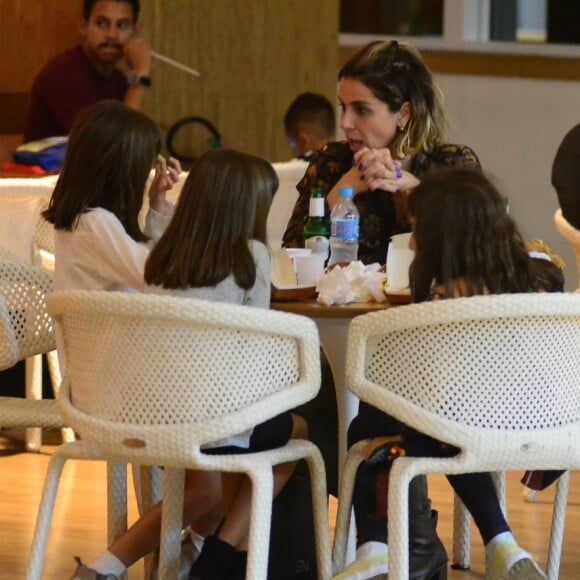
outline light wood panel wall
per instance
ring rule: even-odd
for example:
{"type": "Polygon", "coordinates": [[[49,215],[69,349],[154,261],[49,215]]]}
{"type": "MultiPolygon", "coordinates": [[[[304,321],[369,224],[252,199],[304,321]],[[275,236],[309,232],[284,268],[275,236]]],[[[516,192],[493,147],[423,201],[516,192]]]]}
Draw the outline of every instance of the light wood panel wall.
{"type": "Polygon", "coordinates": [[[0,92],[27,92],[34,76],[44,63],[56,54],[75,44],[82,11],[82,0],[51,0],[47,2],[36,0],[0,0],[0,49],[2,56],[0,60],[0,92]]]}
{"type": "MultiPolygon", "coordinates": [[[[226,142],[240,145],[244,150],[278,161],[290,158],[291,152],[284,138],[282,119],[287,106],[298,93],[308,90],[322,93],[334,102],[338,52],[338,3],[333,0],[210,0],[142,0],[141,17],[142,35],[156,50],[202,72],[201,78],[195,78],[157,61],[152,66],[153,87],[145,102],[145,111],[157,121],[164,132],[177,120],[193,115],[205,117],[218,127],[226,142]]],[[[0,133],[22,133],[28,91],[37,70],[53,56],[75,44],[81,13],[82,0],[0,0],[0,105],[0,133]]],[[[196,136],[183,131],[185,139],[196,136]]]]}
{"type": "Polygon", "coordinates": [[[143,34],[157,51],[200,71],[202,76],[194,78],[162,63],[154,62],[152,73],[154,85],[144,107],[165,131],[176,121],[187,116],[198,115],[206,118],[217,126],[227,143],[240,144],[244,151],[262,155],[273,161],[289,160],[291,152],[285,140],[282,119],[288,104],[298,93],[308,90],[322,93],[335,103],[338,51],[338,3],[334,0],[287,0],[283,2],[275,0],[144,0],[142,8],[143,34]]]}
{"type": "Polygon", "coordinates": [[[47,2],[36,0],[0,0],[0,78],[0,134],[22,133],[28,93],[34,77],[43,64],[53,56],[75,44],[82,11],[82,0],[51,0],[47,2]]]}

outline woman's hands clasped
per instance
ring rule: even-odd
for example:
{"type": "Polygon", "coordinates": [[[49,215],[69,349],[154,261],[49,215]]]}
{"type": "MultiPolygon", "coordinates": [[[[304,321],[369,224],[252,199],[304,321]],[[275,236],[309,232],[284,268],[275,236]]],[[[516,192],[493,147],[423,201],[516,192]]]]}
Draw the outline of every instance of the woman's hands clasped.
{"type": "Polygon", "coordinates": [[[373,149],[365,147],[355,153],[353,161],[353,165],[359,172],[361,181],[365,183],[366,188],[371,191],[378,189],[394,193],[398,193],[402,191],[407,191],[418,185],[419,181],[414,175],[409,172],[402,169],[401,162],[392,158],[389,148],[373,149]]]}
{"type": "Polygon", "coordinates": [[[179,180],[181,169],[180,163],[177,159],[170,157],[166,160],[162,155],[158,155],[155,167],[155,172],[149,188],[149,206],[155,210],[159,211],[166,197],[166,192],[170,190],[179,180]]]}

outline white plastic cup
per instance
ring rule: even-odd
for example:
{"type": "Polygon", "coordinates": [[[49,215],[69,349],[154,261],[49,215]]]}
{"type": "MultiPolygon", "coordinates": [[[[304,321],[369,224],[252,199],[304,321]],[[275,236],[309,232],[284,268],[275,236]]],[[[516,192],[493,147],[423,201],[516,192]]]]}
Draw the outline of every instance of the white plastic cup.
{"type": "Polygon", "coordinates": [[[291,263],[295,273],[297,274],[296,258],[301,257],[306,257],[312,255],[312,250],[304,248],[285,248],[285,250],[289,256],[291,263]]]}
{"type": "Polygon", "coordinates": [[[414,258],[414,252],[409,249],[409,241],[412,233],[406,233],[392,236],[388,249],[386,264],[387,281],[389,289],[394,290],[401,290],[409,287],[409,268],[414,258]]]}
{"type": "Polygon", "coordinates": [[[325,260],[325,256],[321,254],[312,254],[304,256],[296,256],[295,261],[298,285],[314,285],[319,274],[324,270],[325,260]]]}

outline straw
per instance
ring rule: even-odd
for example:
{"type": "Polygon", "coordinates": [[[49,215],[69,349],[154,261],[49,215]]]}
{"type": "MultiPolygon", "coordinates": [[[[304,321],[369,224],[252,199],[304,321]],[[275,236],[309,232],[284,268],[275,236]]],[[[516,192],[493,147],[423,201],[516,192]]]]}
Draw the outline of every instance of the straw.
{"type": "Polygon", "coordinates": [[[151,56],[156,59],[166,63],[193,76],[200,77],[200,73],[196,70],[186,66],[170,58],[160,54],[154,51],[151,51],[151,56]]]}

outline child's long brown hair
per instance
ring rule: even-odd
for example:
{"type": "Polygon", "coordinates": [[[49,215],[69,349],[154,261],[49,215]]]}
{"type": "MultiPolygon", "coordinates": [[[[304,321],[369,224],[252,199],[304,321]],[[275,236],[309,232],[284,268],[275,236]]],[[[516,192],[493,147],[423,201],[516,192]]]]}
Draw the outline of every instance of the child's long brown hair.
{"type": "Polygon", "coordinates": [[[411,287],[414,301],[419,302],[428,299],[432,285],[444,286],[445,296],[452,298],[459,280],[466,295],[511,293],[536,291],[538,286],[524,242],[514,222],[507,213],[504,199],[490,181],[479,171],[462,168],[440,169],[427,176],[409,195],[408,204],[416,245],[416,254],[410,270],[411,287]]]}
{"type": "Polygon", "coordinates": [[[139,226],[138,217],[143,204],[144,190],[151,169],[161,147],[161,134],[155,123],[145,115],[116,101],[108,100],[95,104],[79,114],[70,133],[65,160],[48,208],[43,215],[56,229],[73,230],[80,216],[93,208],[103,208],[113,213],[120,221],[128,235],[137,241],[145,241],[146,237],[139,226]]]}
{"type": "Polygon", "coordinates": [[[232,150],[219,150],[207,153],[198,159],[191,169],[181,192],[174,216],[166,231],[150,254],[145,267],[145,279],[147,283],[168,288],[180,288],[214,286],[232,274],[238,286],[247,290],[254,285],[256,277],[256,267],[249,245],[250,238],[265,241],[265,224],[272,197],[278,186],[278,179],[272,166],[262,158],[232,150]]]}

